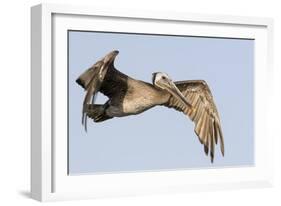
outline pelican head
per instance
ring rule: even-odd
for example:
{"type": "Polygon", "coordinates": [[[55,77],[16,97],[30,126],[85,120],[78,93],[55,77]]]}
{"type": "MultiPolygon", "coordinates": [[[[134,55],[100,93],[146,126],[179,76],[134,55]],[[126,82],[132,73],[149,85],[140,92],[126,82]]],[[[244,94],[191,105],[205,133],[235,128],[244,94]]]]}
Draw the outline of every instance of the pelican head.
{"type": "Polygon", "coordinates": [[[191,107],[191,105],[188,101],[183,95],[177,87],[173,82],[171,78],[165,73],[159,72],[157,72],[152,74],[153,75],[152,79],[153,83],[154,86],[160,89],[165,90],[175,97],[175,98],[179,99],[182,103],[188,107],[191,107]]]}

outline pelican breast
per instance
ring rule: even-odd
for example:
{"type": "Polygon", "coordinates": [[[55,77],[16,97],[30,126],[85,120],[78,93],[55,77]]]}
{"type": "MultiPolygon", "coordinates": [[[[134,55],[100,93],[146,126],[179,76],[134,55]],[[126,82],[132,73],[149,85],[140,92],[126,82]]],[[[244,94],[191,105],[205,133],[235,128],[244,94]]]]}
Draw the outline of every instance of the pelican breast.
{"type": "Polygon", "coordinates": [[[129,114],[138,114],[147,110],[157,105],[160,105],[166,103],[170,96],[166,91],[158,89],[151,84],[141,81],[130,78],[127,80],[128,85],[128,89],[122,103],[122,109],[124,113],[129,114]]]}

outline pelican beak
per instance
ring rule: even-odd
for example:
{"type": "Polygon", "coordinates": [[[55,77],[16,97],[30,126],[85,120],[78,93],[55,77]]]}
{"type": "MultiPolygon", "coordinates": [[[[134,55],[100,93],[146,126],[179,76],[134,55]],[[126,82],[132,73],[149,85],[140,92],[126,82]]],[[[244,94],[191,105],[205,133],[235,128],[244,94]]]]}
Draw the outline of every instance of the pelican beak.
{"type": "Polygon", "coordinates": [[[191,103],[186,99],[181,92],[177,87],[171,80],[167,80],[166,83],[166,88],[169,92],[170,93],[177,99],[179,99],[182,103],[188,107],[192,107],[191,103]]]}

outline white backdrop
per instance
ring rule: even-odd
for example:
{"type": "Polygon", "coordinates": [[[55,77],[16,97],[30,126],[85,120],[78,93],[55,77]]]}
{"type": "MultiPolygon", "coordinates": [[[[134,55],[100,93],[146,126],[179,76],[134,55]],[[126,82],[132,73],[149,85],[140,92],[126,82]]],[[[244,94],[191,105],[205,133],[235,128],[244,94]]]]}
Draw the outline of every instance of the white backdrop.
{"type": "MultiPolygon", "coordinates": [[[[0,205],[38,205],[39,203],[29,198],[30,148],[30,29],[30,6],[40,3],[40,1],[32,0],[27,1],[17,0],[10,0],[1,4],[1,14],[0,51],[1,96],[0,107],[1,120],[0,169],[0,205]]],[[[102,1],[94,0],[61,0],[57,1],[47,1],[55,3],[66,3],[90,5],[97,5],[113,7],[131,8],[143,10],[168,11],[173,11],[197,13],[218,14],[273,17],[275,21],[274,41],[275,79],[275,101],[271,103],[272,123],[272,133],[275,137],[275,178],[276,186],[271,189],[251,189],[235,191],[220,191],[170,195],[162,195],[138,197],[131,197],[108,199],[90,200],[54,203],[61,205],[178,205],[250,205],[258,204],[265,205],[280,205],[281,183],[280,179],[281,169],[281,148],[279,119],[280,109],[278,107],[281,103],[280,98],[281,74],[280,69],[281,65],[279,60],[281,52],[281,20],[280,5],[278,5],[278,0],[262,0],[258,1],[252,0],[229,0],[231,1],[219,0],[206,1],[200,0],[186,1],[174,0],[165,1],[139,0],[135,1],[123,0],[106,0],[102,1]]]]}

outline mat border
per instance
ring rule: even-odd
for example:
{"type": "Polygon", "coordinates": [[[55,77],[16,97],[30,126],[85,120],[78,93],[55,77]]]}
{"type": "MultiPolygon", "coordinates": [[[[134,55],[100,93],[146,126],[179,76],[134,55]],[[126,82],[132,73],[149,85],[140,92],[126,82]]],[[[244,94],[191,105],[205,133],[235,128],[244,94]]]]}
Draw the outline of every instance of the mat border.
{"type": "MultiPolygon", "coordinates": [[[[163,12],[143,11],[123,9],[99,8],[95,8],[87,6],[77,6],[54,4],[40,4],[31,8],[31,194],[32,198],[41,201],[65,199],[70,199],[68,195],[58,197],[52,190],[53,175],[52,164],[54,160],[52,142],[54,122],[52,120],[52,108],[53,104],[52,95],[54,91],[54,86],[51,73],[52,69],[52,14],[83,15],[87,15],[115,18],[151,19],[165,21],[192,22],[197,23],[237,25],[258,26],[263,26],[267,28],[268,40],[268,56],[267,56],[269,76],[273,76],[273,20],[269,18],[232,16],[218,15],[209,15],[171,12],[163,12]]],[[[272,176],[270,176],[267,181],[253,183],[253,185],[269,186],[272,185],[272,176]]],[[[267,137],[270,141],[272,141],[272,137],[267,137]]],[[[242,186],[237,183],[237,187],[244,187],[242,186]]]]}

